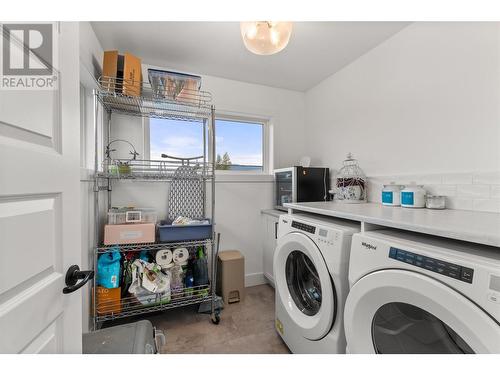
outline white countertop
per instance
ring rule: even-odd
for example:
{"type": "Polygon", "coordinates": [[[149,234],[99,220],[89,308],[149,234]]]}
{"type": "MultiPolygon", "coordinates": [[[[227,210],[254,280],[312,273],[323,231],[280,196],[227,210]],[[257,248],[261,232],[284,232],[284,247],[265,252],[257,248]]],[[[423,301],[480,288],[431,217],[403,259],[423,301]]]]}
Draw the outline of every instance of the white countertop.
{"type": "Polygon", "coordinates": [[[328,216],[336,217],[395,228],[482,244],[500,247],[500,214],[496,213],[446,209],[442,210],[418,209],[384,206],[378,203],[349,204],[337,202],[313,202],[309,203],[285,203],[284,206],[290,209],[328,216]]]}
{"type": "Polygon", "coordinates": [[[263,214],[269,215],[275,217],[279,217],[279,216],[287,213],[286,211],[282,211],[275,209],[262,209],[261,212],[263,214]]]}

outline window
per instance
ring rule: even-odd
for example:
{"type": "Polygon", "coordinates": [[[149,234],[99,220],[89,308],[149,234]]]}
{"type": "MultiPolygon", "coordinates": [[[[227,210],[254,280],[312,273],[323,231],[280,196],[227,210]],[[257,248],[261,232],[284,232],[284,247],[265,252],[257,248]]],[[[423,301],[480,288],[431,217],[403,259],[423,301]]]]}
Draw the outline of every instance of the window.
{"type": "Polygon", "coordinates": [[[264,167],[263,145],[264,133],[264,123],[252,122],[223,119],[216,119],[216,169],[220,170],[241,171],[247,171],[264,172],[264,167]]]}
{"type": "Polygon", "coordinates": [[[192,157],[203,156],[203,123],[194,121],[169,120],[161,119],[151,118],[149,122],[150,144],[150,156],[151,160],[162,160],[161,155],[166,154],[170,156],[183,157],[192,157]]]}
{"type": "MultiPolygon", "coordinates": [[[[215,120],[216,136],[216,170],[229,171],[239,173],[260,173],[266,171],[265,148],[266,130],[265,121],[230,117],[220,117],[215,120]]],[[[194,157],[203,155],[203,122],[171,120],[151,118],[149,122],[149,144],[151,160],[161,160],[161,154],[180,157],[194,157]]]]}

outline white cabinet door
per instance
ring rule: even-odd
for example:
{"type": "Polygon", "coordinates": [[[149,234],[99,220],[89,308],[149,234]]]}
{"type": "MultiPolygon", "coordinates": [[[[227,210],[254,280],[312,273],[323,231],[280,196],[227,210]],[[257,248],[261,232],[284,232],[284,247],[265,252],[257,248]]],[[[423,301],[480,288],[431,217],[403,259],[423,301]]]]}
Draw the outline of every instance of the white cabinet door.
{"type": "Polygon", "coordinates": [[[63,294],[66,270],[72,265],[80,265],[81,257],[79,193],[80,188],[79,175],[79,76],[78,23],[63,23],[54,25],[53,33],[58,51],[59,73],[56,80],[58,88],[52,91],[29,90],[15,91],[0,89],[0,353],[82,353],[82,326],[81,290],[70,294],[63,294]]]}
{"type": "Polygon", "coordinates": [[[278,218],[268,215],[263,215],[264,230],[263,253],[263,263],[264,275],[267,280],[274,286],[273,262],[274,252],[276,247],[277,237],[277,232],[278,218]]]}

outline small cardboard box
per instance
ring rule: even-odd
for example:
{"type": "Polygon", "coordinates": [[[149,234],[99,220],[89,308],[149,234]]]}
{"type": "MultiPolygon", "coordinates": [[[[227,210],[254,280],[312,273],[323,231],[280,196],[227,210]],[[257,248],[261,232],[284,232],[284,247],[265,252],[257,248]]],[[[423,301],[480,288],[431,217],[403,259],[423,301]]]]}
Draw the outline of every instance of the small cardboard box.
{"type": "Polygon", "coordinates": [[[128,96],[141,96],[142,73],[141,64],[141,59],[127,52],[121,55],[115,50],[113,51],[104,51],[102,78],[101,81],[103,87],[110,91],[121,93],[128,96]]]}
{"type": "Polygon", "coordinates": [[[124,53],[123,79],[123,94],[130,96],[141,96],[141,60],[135,56],[129,53],[124,53]]]}
{"type": "Polygon", "coordinates": [[[99,285],[96,290],[97,299],[96,310],[97,314],[101,315],[113,313],[121,313],[121,287],[115,288],[105,288],[99,285]]]}
{"type": "Polygon", "coordinates": [[[109,91],[115,91],[115,84],[117,76],[118,60],[118,51],[104,51],[102,77],[101,84],[109,91]]]}
{"type": "Polygon", "coordinates": [[[155,242],[155,233],[156,229],[154,223],[145,223],[141,224],[127,224],[109,225],[105,225],[104,230],[104,244],[107,245],[132,244],[147,243],[151,243],[155,242]]]}

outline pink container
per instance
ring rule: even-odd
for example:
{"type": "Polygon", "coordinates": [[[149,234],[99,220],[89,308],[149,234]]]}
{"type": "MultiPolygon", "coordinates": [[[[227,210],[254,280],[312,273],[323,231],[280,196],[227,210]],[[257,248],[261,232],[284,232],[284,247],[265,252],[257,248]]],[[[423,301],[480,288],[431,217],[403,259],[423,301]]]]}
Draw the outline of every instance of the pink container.
{"type": "Polygon", "coordinates": [[[151,243],[155,242],[155,223],[145,223],[143,224],[127,224],[109,225],[105,225],[104,232],[104,245],[126,244],[147,243],[151,243]]]}

